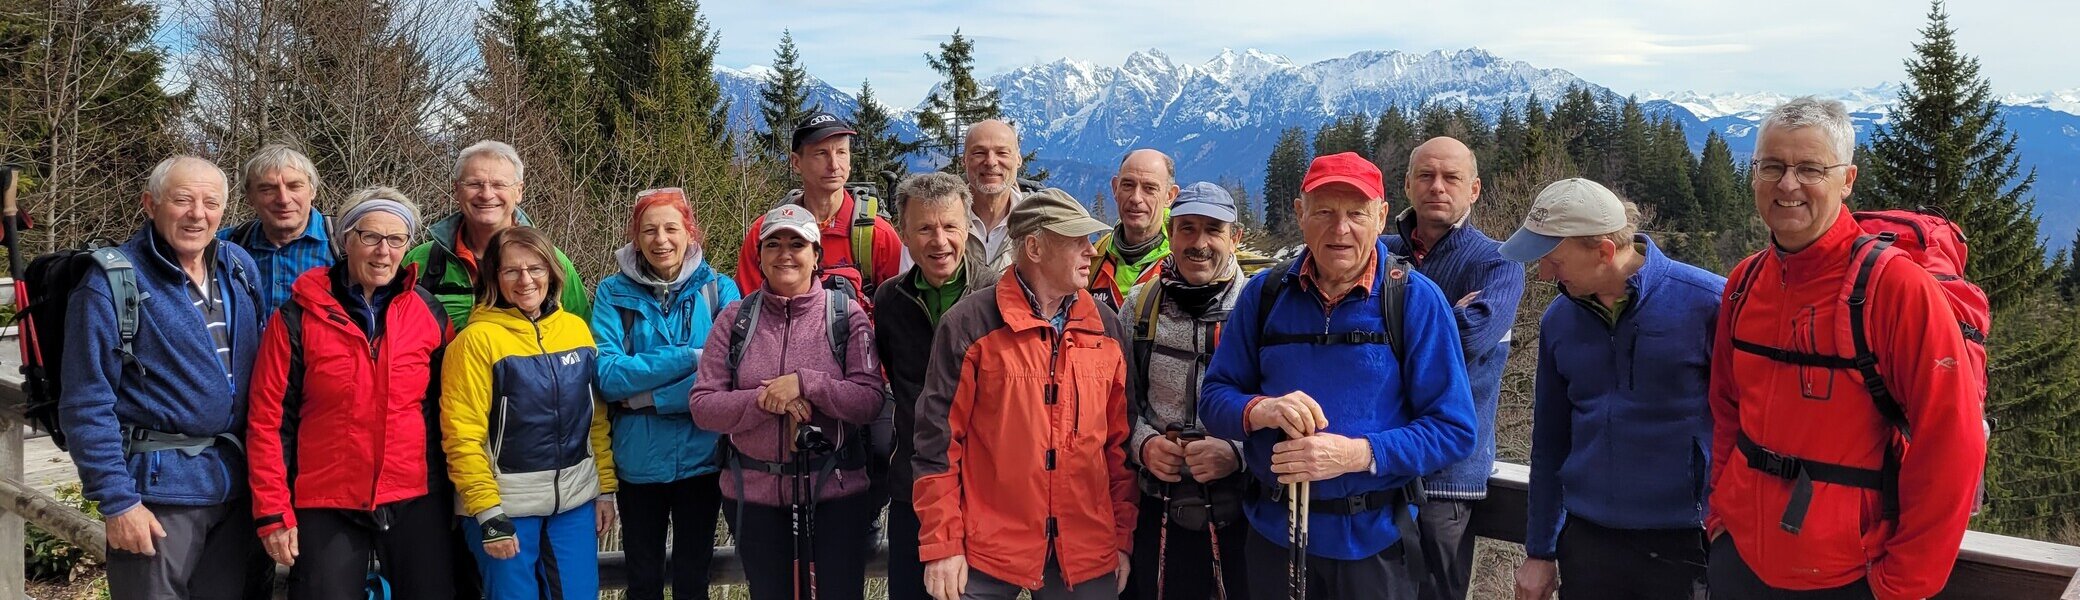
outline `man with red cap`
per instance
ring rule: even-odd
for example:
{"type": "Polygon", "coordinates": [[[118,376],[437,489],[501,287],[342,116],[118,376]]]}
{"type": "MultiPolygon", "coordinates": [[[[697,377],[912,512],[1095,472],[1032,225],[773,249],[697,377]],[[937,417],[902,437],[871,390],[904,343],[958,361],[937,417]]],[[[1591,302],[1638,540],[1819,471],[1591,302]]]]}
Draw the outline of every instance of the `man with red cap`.
{"type": "Polygon", "coordinates": [[[1213,437],[1244,440],[1244,457],[1254,490],[1246,496],[1245,513],[1252,530],[1245,552],[1251,598],[1284,597],[1295,584],[1304,584],[1309,598],[1415,599],[1423,555],[1407,537],[1415,533],[1412,505],[1421,501],[1420,477],[1467,457],[1476,443],[1474,410],[1452,305],[1436,284],[1390,253],[1379,237],[1387,223],[1381,174],[1371,162],[1351,152],[1316,158],[1293,205],[1306,247],[1301,255],[1253,279],[1241,293],[1209,367],[1199,408],[1204,427],[1213,437]],[[1289,517],[1283,485],[1310,482],[1312,501],[1306,506],[1303,583],[1288,577],[1289,517]]]}

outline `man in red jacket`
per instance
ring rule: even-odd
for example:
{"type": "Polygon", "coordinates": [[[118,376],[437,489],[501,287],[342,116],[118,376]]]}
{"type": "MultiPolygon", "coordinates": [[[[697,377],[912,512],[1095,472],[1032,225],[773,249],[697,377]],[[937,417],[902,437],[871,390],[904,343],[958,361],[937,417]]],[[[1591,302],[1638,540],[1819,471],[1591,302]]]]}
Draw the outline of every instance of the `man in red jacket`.
{"type": "Polygon", "coordinates": [[[1920,599],[1942,591],[1958,553],[1985,453],[1981,409],[1968,377],[1958,369],[1967,343],[1934,279],[1899,250],[1880,253],[1862,310],[1871,355],[1891,399],[1904,415],[1904,431],[1888,422],[1856,367],[1839,364],[1858,355],[1851,337],[1847,279],[1855,276],[1856,241],[1863,233],[1844,206],[1856,180],[1851,120],[1840,102],[1801,98],[1777,107],[1764,120],[1754,156],[1752,186],[1758,212],[1772,233],[1772,246],[1735,267],[1736,279],[1723,301],[1715,330],[1709,399],[1713,415],[1712,492],[1705,524],[1712,541],[1708,578],[1714,598],[1831,598],[1920,599]]]}

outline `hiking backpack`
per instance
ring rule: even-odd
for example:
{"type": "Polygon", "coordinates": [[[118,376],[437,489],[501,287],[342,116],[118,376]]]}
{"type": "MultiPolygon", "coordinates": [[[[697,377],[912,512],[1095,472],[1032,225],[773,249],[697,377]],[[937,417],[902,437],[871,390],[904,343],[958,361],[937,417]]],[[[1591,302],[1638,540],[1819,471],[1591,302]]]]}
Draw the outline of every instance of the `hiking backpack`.
{"type": "MultiPolygon", "coordinates": [[[[854,210],[851,218],[849,236],[852,261],[860,274],[861,288],[853,297],[864,306],[869,306],[872,293],[885,274],[874,273],[873,256],[874,224],[876,218],[890,219],[889,215],[882,210],[875,186],[870,183],[846,183],[845,189],[854,197],[854,210]]],[[[782,204],[799,204],[803,195],[802,189],[793,189],[783,199],[782,204]]]]}
{"type": "Polygon", "coordinates": [[[27,401],[26,416],[38,427],[48,432],[56,447],[67,450],[68,440],[58,421],[57,407],[62,392],[62,375],[69,296],[83,281],[91,268],[105,273],[117,316],[118,342],[117,353],[123,362],[122,373],[127,374],[138,365],[132,348],[141,324],[141,294],[134,265],[112,241],[98,238],[74,249],[61,250],[33,258],[22,277],[29,294],[13,319],[20,327],[23,387],[27,401]]]}
{"type": "MultiPolygon", "coordinates": [[[[1846,357],[1799,352],[1760,345],[1734,337],[1734,349],[1783,363],[1858,372],[1878,414],[1894,431],[1881,468],[1875,471],[1798,459],[1811,480],[1823,480],[1823,473],[1840,472],[1842,477],[1862,481],[1845,485],[1878,489],[1884,498],[1885,518],[1892,519],[1899,515],[1898,477],[1905,444],[1911,443],[1911,428],[1902,405],[1888,387],[1869,342],[1865,317],[1869,287],[1887,251],[1903,253],[1912,264],[1930,274],[1936,281],[1966,343],[1958,370],[1968,381],[1983,414],[1988,386],[1987,352],[1984,344],[1991,327],[1989,298],[1981,288],[1962,277],[1968,260],[1967,237],[1956,224],[1930,209],[1858,211],[1851,216],[1864,233],[1855,240],[1849,257],[1854,268],[1845,282],[1842,297],[1846,305],[1854,355],[1846,357]]],[[[1755,275],[1763,263],[1761,252],[1746,259],[1730,284],[1733,318],[1737,320],[1755,275]]],[[[1794,490],[1794,506],[1788,508],[1782,525],[1794,534],[1804,513],[1794,490]]],[[[1982,464],[1973,514],[1987,503],[1982,464]]],[[[1982,433],[1990,437],[1993,421],[1989,415],[1982,425],[1982,433]]],[[[1739,442],[1745,454],[1755,445],[1743,437],[1739,442]]]]}
{"type": "Polygon", "coordinates": [[[1318,333],[1300,334],[1268,332],[1268,321],[1273,305],[1283,290],[1287,274],[1293,270],[1300,257],[1291,258],[1280,262],[1261,275],[1268,278],[1260,287],[1256,314],[1259,331],[1259,347],[1298,343],[1330,345],[1349,344],[1385,344],[1393,350],[1396,360],[1407,361],[1407,342],[1404,328],[1408,275],[1415,270],[1405,257],[1385,252],[1385,262],[1379,301],[1384,327],[1379,332],[1357,331],[1342,333],[1318,333]]]}
{"type": "MultiPolygon", "coordinates": [[[[21,326],[20,335],[24,394],[27,398],[25,415],[37,426],[45,430],[60,450],[68,449],[68,439],[59,424],[57,407],[63,395],[62,382],[63,358],[70,297],[93,268],[105,274],[116,314],[118,336],[117,355],[122,362],[120,374],[143,373],[134,353],[134,343],[143,322],[142,303],[150,297],[140,289],[136,267],[115,242],[96,238],[77,248],[46,253],[31,260],[22,277],[29,294],[12,320],[21,326]]],[[[250,299],[258,300],[258,292],[242,267],[233,262],[231,277],[250,299]]]]}

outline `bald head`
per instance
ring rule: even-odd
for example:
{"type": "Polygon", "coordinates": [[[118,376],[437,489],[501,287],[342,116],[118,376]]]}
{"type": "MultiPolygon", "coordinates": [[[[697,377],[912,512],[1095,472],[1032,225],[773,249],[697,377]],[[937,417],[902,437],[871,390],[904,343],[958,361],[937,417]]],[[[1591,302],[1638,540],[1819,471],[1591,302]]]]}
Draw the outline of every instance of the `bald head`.
{"type": "Polygon", "coordinates": [[[1000,120],[990,119],[975,123],[968,128],[961,157],[965,177],[977,201],[1005,196],[1016,189],[1016,177],[1023,161],[1016,133],[1009,124],[1000,120]]]}
{"type": "Polygon", "coordinates": [[[1425,141],[1411,152],[1404,192],[1417,218],[1420,233],[1428,233],[1432,242],[1438,235],[1461,222],[1479,196],[1481,185],[1478,175],[1477,158],[1471,149],[1459,140],[1441,136],[1425,141]]]}
{"type": "Polygon", "coordinates": [[[1175,183],[1174,162],[1167,155],[1152,149],[1140,149],[1131,152],[1123,159],[1112,183],[1114,197],[1120,223],[1124,228],[1128,243],[1138,245],[1162,233],[1162,215],[1181,191],[1175,183]]]}

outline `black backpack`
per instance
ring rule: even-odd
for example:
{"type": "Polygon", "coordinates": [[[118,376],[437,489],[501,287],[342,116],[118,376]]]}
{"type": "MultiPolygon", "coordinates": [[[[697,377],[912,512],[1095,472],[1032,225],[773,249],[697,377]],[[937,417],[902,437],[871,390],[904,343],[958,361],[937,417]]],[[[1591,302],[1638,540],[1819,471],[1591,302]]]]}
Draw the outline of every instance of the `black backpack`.
{"type": "Polygon", "coordinates": [[[38,427],[48,432],[58,448],[67,450],[67,439],[58,421],[57,406],[62,394],[62,371],[69,297],[92,269],[99,269],[106,274],[116,312],[119,337],[118,352],[126,374],[137,366],[132,344],[140,327],[142,298],[134,265],[111,240],[90,240],[78,248],[57,251],[34,258],[24,272],[23,283],[29,294],[13,319],[21,328],[23,389],[27,400],[26,416],[38,427]]]}

